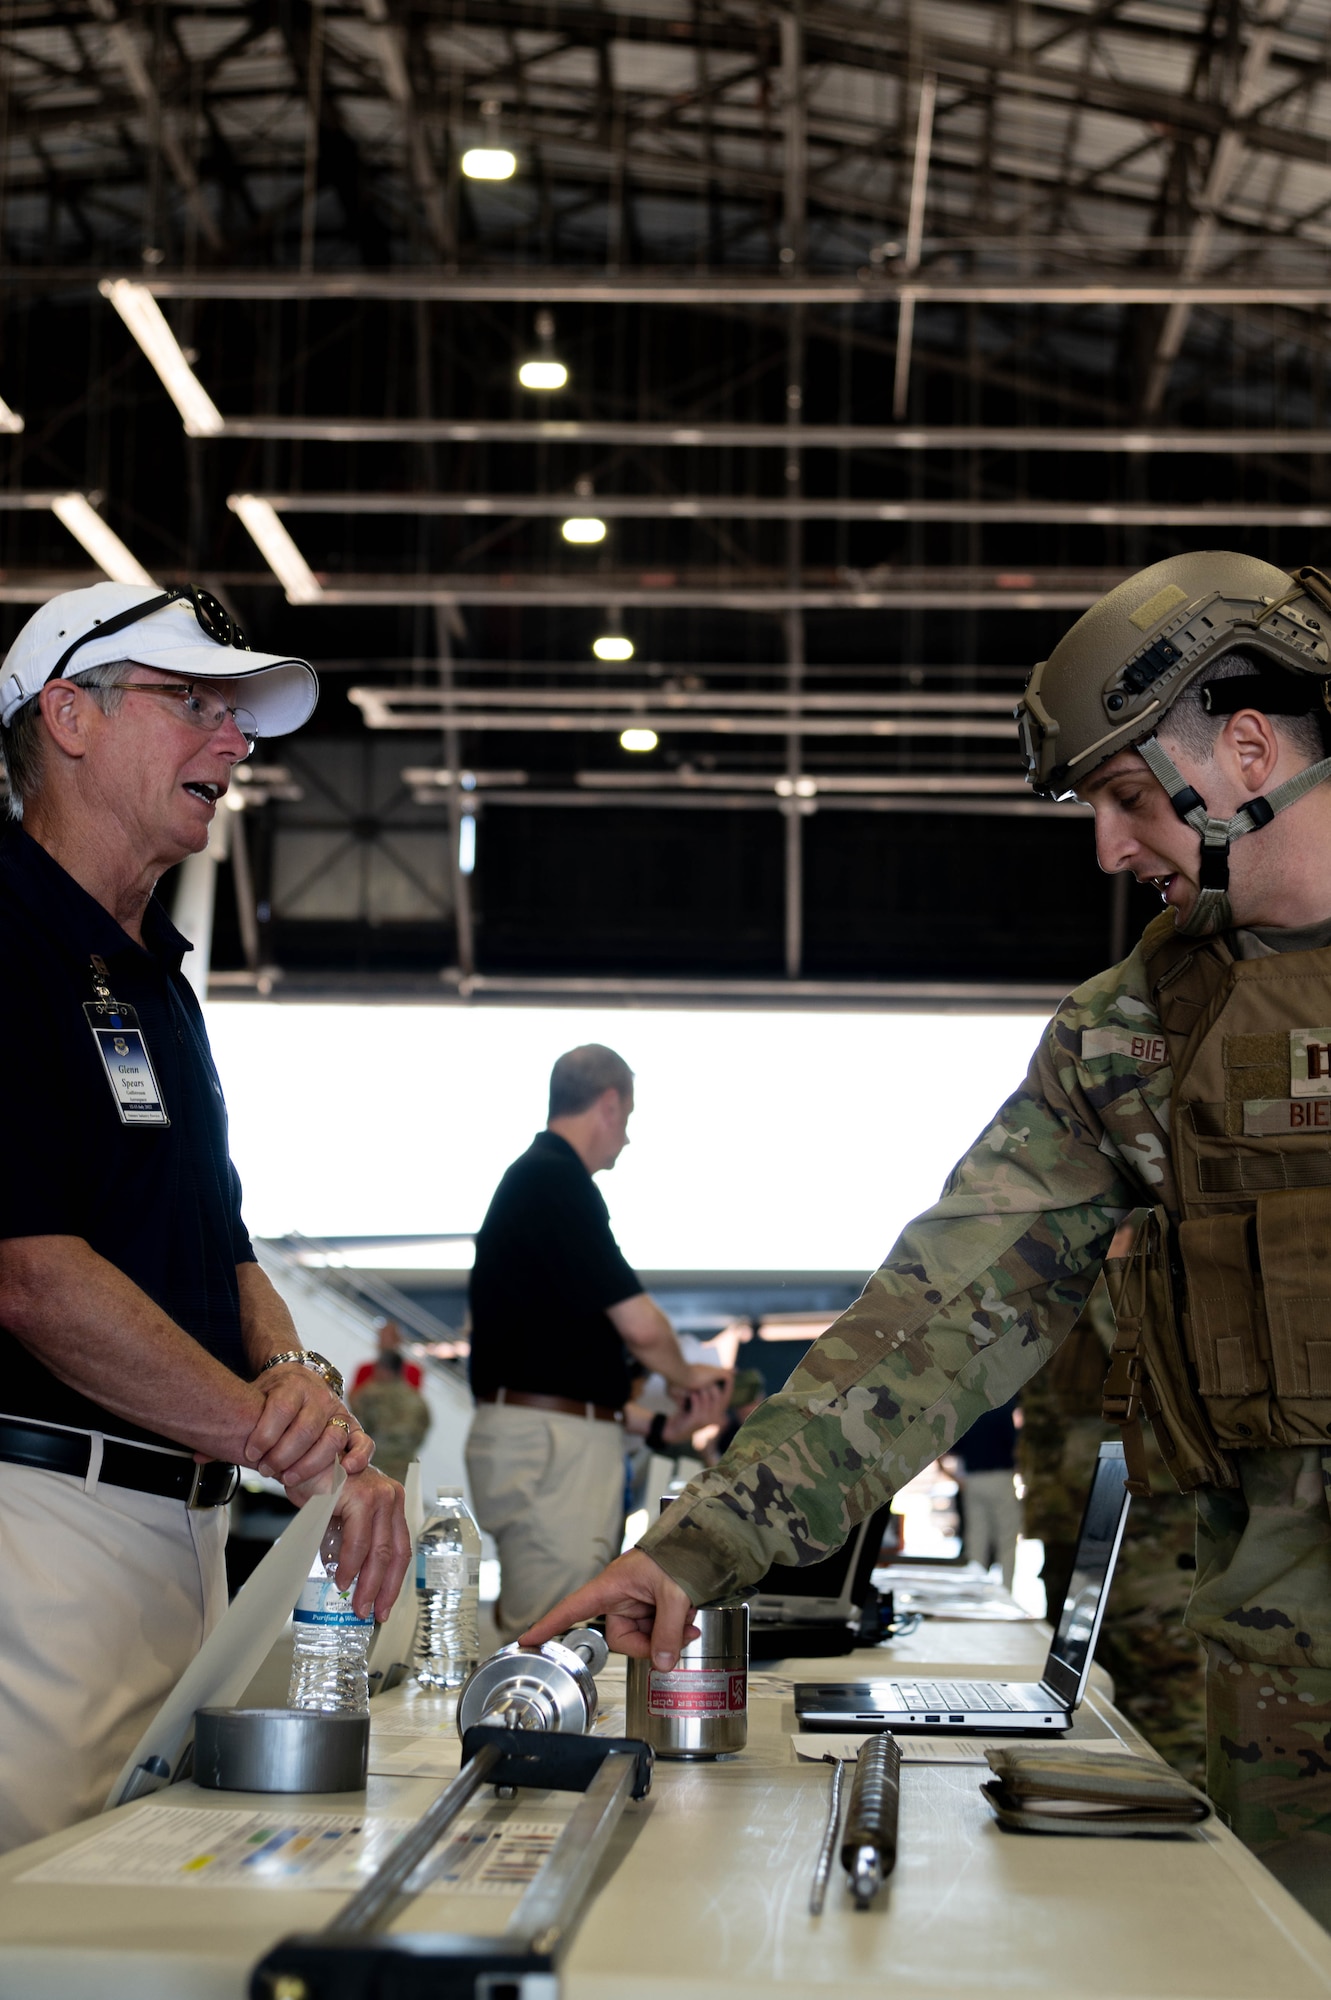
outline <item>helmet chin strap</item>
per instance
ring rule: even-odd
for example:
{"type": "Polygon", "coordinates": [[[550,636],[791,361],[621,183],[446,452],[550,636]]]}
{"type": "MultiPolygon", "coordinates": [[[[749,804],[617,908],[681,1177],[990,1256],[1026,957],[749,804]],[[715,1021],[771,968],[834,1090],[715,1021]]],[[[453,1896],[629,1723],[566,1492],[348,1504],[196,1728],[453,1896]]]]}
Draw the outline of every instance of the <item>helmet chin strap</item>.
{"type": "Polygon", "coordinates": [[[1268,796],[1253,798],[1229,820],[1212,817],[1199,793],[1189,785],[1153,734],[1135,746],[1168,794],[1177,816],[1200,834],[1202,842],[1197,901],[1185,920],[1178,920],[1178,931],[1187,936],[1211,935],[1234,925],[1229,895],[1229,848],[1235,839],[1269,824],[1274,817],[1331,776],[1331,756],[1319,761],[1285,781],[1268,796]]]}

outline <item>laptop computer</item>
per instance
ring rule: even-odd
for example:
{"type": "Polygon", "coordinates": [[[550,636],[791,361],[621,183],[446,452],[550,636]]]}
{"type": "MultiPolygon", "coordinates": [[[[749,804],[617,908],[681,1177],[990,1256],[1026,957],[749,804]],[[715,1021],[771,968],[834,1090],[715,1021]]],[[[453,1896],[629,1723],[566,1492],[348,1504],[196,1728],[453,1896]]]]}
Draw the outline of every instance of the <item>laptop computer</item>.
{"type": "Polygon", "coordinates": [[[795,1686],[795,1710],[801,1730],[862,1731],[880,1729],[938,1732],[1036,1734],[1066,1732],[1082,1699],[1124,1529],[1129,1502],[1123,1445],[1116,1442],[1102,1444],[1081,1526],[1072,1577],[1040,1682],[970,1681],[909,1676],[840,1683],[805,1683],[795,1686]]]}
{"type": "Polygon", "coordinates": [[[887,1505],[859,1525],[839,1550],[820,1562],[801,1567],[774,1564],[760,1581],[750,1604],[750,1657],[761,1659],[846,1654],[859,1643],[864,1606],[876,1597],[872,1580],[891,1515],[887,1505]]]}

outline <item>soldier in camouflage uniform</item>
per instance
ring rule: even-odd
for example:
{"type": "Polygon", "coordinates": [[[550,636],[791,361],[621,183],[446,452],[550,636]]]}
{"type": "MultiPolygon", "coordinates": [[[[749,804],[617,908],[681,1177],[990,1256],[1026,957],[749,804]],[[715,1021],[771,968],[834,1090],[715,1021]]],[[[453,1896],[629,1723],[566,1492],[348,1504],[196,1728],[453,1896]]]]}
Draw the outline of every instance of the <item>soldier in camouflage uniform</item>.
{"type": "MultiPolygon", "coordinates": [[[[1203,1783],[1205,1756],[1205,1682],[1203,1649],[1183,1620],[1195,1568],[1196,1510],[1191,1497],[1178,1491],[1148,1426],[1144,1438],[1151,1490],[1130,1508],[1095,1657],[1114,1680],[1116,1702],[1156,1750],[1190,1783],[1203,1783]]],[[[1101,1397],[1115,1330],[1108,1292],[1101,1277],[1076,1325],[1050,1361],[1024,1388],[1017,1458],[1024,1489],[1023,1533],[1043,1543],[1047,1616],[1055,1623],[1071,1576],[1078,1532],[1100,1442],[1117,1432],[1101,1415],[1101,1397]]]]}
{"type": "Polygon", "coordinates": [[[1099,864],[1156,883],[1167,906],[1122,964],[1082,985],[1057,1009],[1021,1085],[953,1171],[938,1202],[907,1227],[861,1295],[638,1546],[524,1635],[530,1643],[603,1611],[612,1645],[670,1667],[682,1644],[692,1608],[753,1581],[773,1562],[813,1562],[1042,1367],[1080,1314],[1118,1226],[1138,1207],[1150,1211],[1128,1269],[1112,1273],[1118,1329],[1110,1386],[1116,1415],[1151,1415],[1176,1481],[1197,1493],[1199,1566],[1187,1616],[1208,1652],[1208,1788],[1231,1825],[1293,1885],[1331,1884],[1331,1445],[1331,1368],[1317,1328],[1331,1325],[1331,1102],[1331,768],[1316,712],[1331,709],[1331,580],[1232,554],[1174,557],[1124,582],[1084,616],[1032,677],[1020,711],[1029,775],[1043,796],[1079,796],[1094,809],[1099,864]]]}

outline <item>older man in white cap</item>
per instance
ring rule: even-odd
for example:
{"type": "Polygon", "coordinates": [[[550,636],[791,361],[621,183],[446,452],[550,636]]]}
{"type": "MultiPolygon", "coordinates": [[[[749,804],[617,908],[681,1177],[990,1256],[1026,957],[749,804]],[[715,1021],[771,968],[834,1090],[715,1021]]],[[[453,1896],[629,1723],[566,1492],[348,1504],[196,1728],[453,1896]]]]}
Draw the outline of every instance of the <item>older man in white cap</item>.
{"type": "Polygon", "coordinates": [[[0,730],[15,825],[0,843],[0,940],[8,1055],[3,1097],[10,1169],[0,1211],[0,1848],[8,1848],[94,1812],[140,1733],[223,1609],[226,1504],[242,1466],[278,1477],[297,1498],[339,1458],[344,1466],[340,1583],[355,1582],[356,1611],[387,1614],[410,1555],[399,1488],[369,1467],[372,1445],[343,1404],[337,1370],[302,1347],[288,1312],[254,1261],[228,1151],[225,1110],[199,1007],[180,967],[186,946],[152,893],[164,870],[205,846],[214,812],[256,737],[294,730],[313,711],[318,685],[307,662],[252,652],[222,606],[202,592],[104,583],[52,599],[24,626],[0,669],[0,730]]]}

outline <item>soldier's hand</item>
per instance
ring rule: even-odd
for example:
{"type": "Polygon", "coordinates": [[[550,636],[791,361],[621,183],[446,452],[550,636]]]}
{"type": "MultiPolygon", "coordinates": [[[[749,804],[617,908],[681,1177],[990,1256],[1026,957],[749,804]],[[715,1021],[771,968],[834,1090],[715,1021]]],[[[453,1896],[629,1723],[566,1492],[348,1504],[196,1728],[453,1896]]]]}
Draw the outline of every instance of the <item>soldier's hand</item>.
{"type": "Polygon", "coordinates": [[[665,1672],[674,1666],[684,1645],[699,1635],[699,1628],[691,1622],[694,1608],[686,1593],[646,1554],[635,1548],[617,1559],[587,1585],[567,1597],[519,1637],[523,1645],[538,1645],[604,1614],[607,1643],[614,1650],[635,1658],[649,1658],[654,1668],[665,1672]]]}

